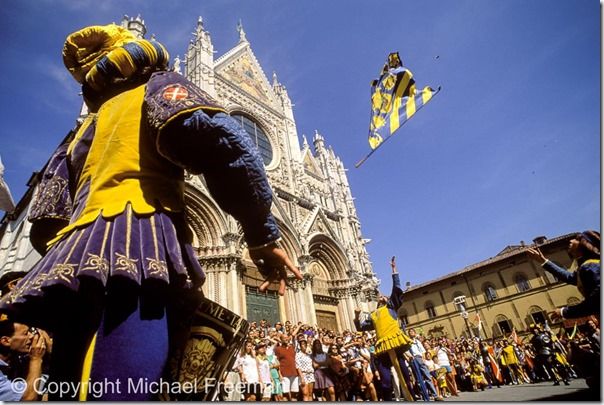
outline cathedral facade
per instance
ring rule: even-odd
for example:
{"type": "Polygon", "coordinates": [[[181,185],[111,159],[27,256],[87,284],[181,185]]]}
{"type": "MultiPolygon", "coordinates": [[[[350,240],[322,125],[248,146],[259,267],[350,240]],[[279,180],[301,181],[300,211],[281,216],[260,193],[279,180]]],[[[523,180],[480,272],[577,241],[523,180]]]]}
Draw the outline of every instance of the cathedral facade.
{"type": "Polygon", "coordinates": [[[220,210],[207,191],[202,176],[189,176],[186,194],[189,222],[195,235],[199,258],[207,274],[204,291],[209,298],[252,320],[262,319],[300,321],[339,330],[346,329],[354,330],[353,313],[356,307],[368,310],[376,300],[378,283],[369,261],[346,173],[342,162],[317,131],[312,138],[312,148],[304,135],[300,144],[291,102],[286,89],[273,74],[270,82],[254,54],[242,26],[238,27],[239,41],[234,47],[216,60],[210,35],[199,18],[195,32],[182,63],[177,58],[174,68],[216,99],[239,121],[254,141],[263,159],[274,194],[273,213],[277,220],[283,237],[282,244],[304,275],[304,281],[290,280],[285,297],[278,297],[275,287],[265,294],[257,292],[262,280],[249,258],[241,230],[234,219],[220,210]]]}
{"type": "MultiPolygon", "coordinates": [[[[272,210],[282,233],[282,245],[305,277],[302,281],[289,278],[286,295],[282,297],[276,293],[276,284],[263,294],[257,288],[263,281],[250,259],[241,228],[235,219],[220,209],[207,190],[203,176],[187,175],[186,197],[187,219],[194,236],[194,246],[207,277],[203,289],[206,296],[250,320],[266,319],[273,323],[286,320],[339,330],[354,330],[353,313],[357,307],[367,312],[375,307],[379,283],[371,267],[345,169],[341,160],[325,142],[324,137],[317,131],[311,139],[312,147],[303,135],[300,143],[291,102],[285,87],[274,74],[269,82],[254,54],[242,26],[238,27],[239,41],[232,49],[215,60],[211,38],[200,17],[184,58],[174,60],[173,70],[183,75],[216,99],[248,132],[261,154],[274,195],[272,210]]],[[[22,200],[15,211],[0,226],[0,272],[30,269],[35,253],[27,241],[29,225],[26,219],[29,203],[22,200]]],[[[147,30],[142,19],[125,17],[121,24],[142,38],[147,30]]],[[[28,192],[24,198],[31,198],[32,192],[28,192]]]]}

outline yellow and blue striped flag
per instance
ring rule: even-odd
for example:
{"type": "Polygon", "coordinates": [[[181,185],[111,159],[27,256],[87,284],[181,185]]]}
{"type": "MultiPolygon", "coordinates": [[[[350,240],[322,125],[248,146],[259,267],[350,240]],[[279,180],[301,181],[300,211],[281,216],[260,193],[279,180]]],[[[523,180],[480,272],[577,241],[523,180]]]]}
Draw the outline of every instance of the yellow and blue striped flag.
{"type": "Polygon", "coordinates": [[[403,67],[399,54],[396,52],[389,54],[387,63],[383,67],[380,77],[372,82],[371,100],[372,108],[369,135],[369,143],[372,150],[376,149],[383,141],[391,136],[422,107],[426,104],[440,91],[440,86],[435,90],[428,86],[418,91],[411,71],[403,67]]]}

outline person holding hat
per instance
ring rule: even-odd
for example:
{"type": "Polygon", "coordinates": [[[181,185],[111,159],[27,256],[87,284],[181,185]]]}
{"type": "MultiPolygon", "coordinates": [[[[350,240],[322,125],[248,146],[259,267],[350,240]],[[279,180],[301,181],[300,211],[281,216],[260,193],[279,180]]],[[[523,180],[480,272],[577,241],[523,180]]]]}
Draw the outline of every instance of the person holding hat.
{"type": "MultiPolygon", "coordinates": [[[[168,51],[157,41],[140,39],[123,27],[111,25],[86,27],[68,35],[63,48],[64,64],[75,80],[82,85],[82,94],[89,113],[72,135],[56,152],[39,188],[41,192],[31,209],[44,218],[43,208],[56,211],[57,200],[67,208],[61,210],[63,222],[54,235],[35,245],[46,247],[45,255],[0,303],[0,308],[22,322],[44,328],[54,334],[52,378],[80,389],[59,396],[64,400],[86,400],[89,395],[78,383],[84,380],[122,382],[143,380],[156,383],[166,377],[168,358],[181,350],[179,337],[187,332],[192,315],[203,298],[201,291],[205,276],[192,245],[193,236],[186,223],[185,208],[185,171],[195,175],[203,174],[210,194],[220,207],[240,223],[250,256],[268,282],[279,282],[279,294],[285,294],[287,270],[302,280],[301,274],[278,243],[281,235],[271,211],[272,193],[259,152],[246,132],[216,100],[178,73],[168,71],[168,51]]],[[[148,390],[111,390],[100,395],[99,400],[151,400],[159,397],[148,390]]]]}
{"type": "Polygon", "coordinates": [[[577,271],[570,271],[552,262],[545,257],[538,247],[527,248],[527,254],[529,258],[538,263],[547,271],[554,275],[559,281],[563,281],[569,284],[576,285],[579,291],[585,298],[582,302],[556,309],[549,314],[553,320],[578,318],[590,315],[600,315],[600,232],[590,230],[578,234],[569,241],[568,253],[574,260],[572,267],[576,267],[577,271]]]}

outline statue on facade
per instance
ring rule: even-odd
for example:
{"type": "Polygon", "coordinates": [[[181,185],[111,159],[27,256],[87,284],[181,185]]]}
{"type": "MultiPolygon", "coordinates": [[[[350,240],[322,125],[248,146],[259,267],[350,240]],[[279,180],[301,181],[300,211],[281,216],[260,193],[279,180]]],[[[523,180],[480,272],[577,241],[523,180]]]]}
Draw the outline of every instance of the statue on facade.
{"type": "Polygon", "coordinates": [[[181,62],[181,61],[178,54],[174,60],[173,71],[176,73],[182,74],[181,67],[180,68],[181,62]]]}

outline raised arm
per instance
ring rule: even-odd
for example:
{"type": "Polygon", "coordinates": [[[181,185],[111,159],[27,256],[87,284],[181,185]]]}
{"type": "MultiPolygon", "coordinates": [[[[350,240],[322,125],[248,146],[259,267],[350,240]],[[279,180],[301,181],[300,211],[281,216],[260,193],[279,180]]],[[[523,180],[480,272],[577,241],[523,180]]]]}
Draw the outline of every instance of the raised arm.
{"type": "Polygon", "coordinates": [[[548,260],[538,248],[527,248],[527,254],[529,258],[537,263],[541,266],[547,271],[555,276],[559,280],[573,285],[577,285],[577,276],[576,272],[570,272],[564,268],[548,260]]]}
{"type": "Polygon", "coordinates": [[[388,303],[388,307],[398,311],[403,302],[403,291],[401,287],[399,274],[396,267],[395,256],[393,256],[391,260],[392,278],[393,282],[392,287],[392,291],[388,303]]]}

